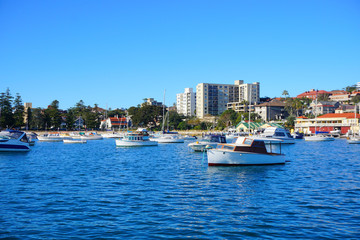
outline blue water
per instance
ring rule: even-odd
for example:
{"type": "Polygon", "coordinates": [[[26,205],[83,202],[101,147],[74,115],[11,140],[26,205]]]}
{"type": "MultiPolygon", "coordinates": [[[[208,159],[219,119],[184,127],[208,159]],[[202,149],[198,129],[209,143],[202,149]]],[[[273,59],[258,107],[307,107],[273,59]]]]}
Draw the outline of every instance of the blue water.
{"type": "Polygon", "coordinates": [[[292,238],[301,239],[357,239],[360,235],[360,145],[350,145],[344,140],[315,143],[300,140],[294,145],[283,148],[289,162],[284,165],[236,167],[208,167],[202,153],[194,153],[189,151],[186,144],[165,144],[155,147],[133,148],[116,148],[114,139],[107,139],[80,145],[72,144],[37,142],[30,153],[18,154],[0,153],[0,238],[11,239],[185,239],[189,238],[204,239],[284,239],[292,238]]]}

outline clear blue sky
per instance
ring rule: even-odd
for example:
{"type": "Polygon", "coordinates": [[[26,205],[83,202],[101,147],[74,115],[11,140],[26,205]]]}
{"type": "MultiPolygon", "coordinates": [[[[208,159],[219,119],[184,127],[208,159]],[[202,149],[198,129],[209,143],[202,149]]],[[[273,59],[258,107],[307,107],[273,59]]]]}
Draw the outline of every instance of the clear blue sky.
{"type": "Polygon", "coordinates": [[[87,105],[113,108],[135,106],[147,97],[152,97],[159,101],[163,101],[163,93],[166,88],[166,104],[173,104],[176,100],[176,93],[182,93],[186,87],[194,88],[201,82],[231,84],[239,78],[248,82],[260,82],[261,96],[279,97],[285,89],[293,96],[312,88],[328,90],[340,89],[360,81],[360,0],[303,0],[299,1],[289,0],[280,1],[276,0],[233,0],[218,1],[204,0],[130,0],[99,1],[83,0],[25,1],[0,0],[0,93],[9,88],[12,94],[20,93],[24,102],[32,102],[34,107],[47,107],[55,98],[63,109],[74,106],[81,99],[87,105]]]}

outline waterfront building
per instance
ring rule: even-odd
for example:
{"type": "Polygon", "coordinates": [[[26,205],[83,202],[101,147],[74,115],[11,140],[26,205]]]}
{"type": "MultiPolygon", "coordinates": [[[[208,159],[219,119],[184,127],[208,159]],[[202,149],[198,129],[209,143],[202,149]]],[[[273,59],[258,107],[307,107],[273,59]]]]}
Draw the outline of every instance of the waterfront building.
{"type": "Polygon", "coordinates": [[[355,119],[355,113],[330,113],[318,117],[313,119],[309,119],[303,116],[296,118],[295,123],[295,131],[299,131],[308,134],[315,133],[315,128],[317,132],[318,131],[322,131],[329,132],[335,130],[340,130],[342,135],[348,133],[348,131],[353,132],[359,132],[359,120],[360,116],[358,113],[355,119]]]}
{"type": "Polygon", "coordinates": [[[100,129],[107,130],[119,130],[127,127],[127,120],[124,116],[123,118],[115,116],[116,117],[110,117],[106,119],[101,121],[100,125],[100,129]]]}
{"type": "MultiPolygon", "coordinates": [[[[236,111],[241,111],[245,108],[245,112],[249,108],[247,103],[254,105],[260,102],[260,83],[256,82],[251,84],[244,84],[244,80],[236,80],[234,84],[219,84],[201,83],[197,85],[196,90],[196,113],[197,117],[202,118],[206,115],[212,115],[214,116],[219,115],[228,109],[232,109],[236,111]]],[[[252,107],[251,111],[253,111],[253,105],[252,107]]]]}
{"type": "Polygon", "coordinates": [[[189,116],[190,117],[195,115],[196,103],[196,94],[194,93],[192,88],[185,88],[185,89],[184,93],[181,93],[177,94],[177,99],[176,106],[178,114],[181,114],[185,116],[189,116]]]}
{"type": "Polygon", "coordinates": [[[264,121],[281,120],[285,119],[288,115],[287,111],[285,109],[285,103],[281,101],[274,99],[272,101],[259,104],[260,105],[255,105],[255,113],[256,113],[261,116],[261,117],[264,121]]]}

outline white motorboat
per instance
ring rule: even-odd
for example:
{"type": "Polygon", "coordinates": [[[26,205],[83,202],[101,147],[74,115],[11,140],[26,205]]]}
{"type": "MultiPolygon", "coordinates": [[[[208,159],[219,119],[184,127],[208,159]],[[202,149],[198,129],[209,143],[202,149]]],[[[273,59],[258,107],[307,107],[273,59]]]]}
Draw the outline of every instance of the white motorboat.
{"type": "MultiPolygon", "coordinates": [[[[222,143],[217,145],[217,149],[210,149],[207,151],[208,163],[209,166],[235,166],[258,165],[266,165],[281,164],[285,164],[285,156],[281,152],[281,147],[279,148],[279,143],[274,145],[270,145],[270,149],[267,145],[266,147],[265,141],[258,138],[244,137],[240,137],[236,139],[235,143],[229,144],[222,143]],[[271,148],[273,146],[276,148],[271,148]]],[[[271,140],[270,143],[281,142],[281,140],[271,140]]]]}
{"type": "Polygon", "coordinates": [[[115,140],[117,148],[118,147],[132,147],[151,146],[157,146],[158,144],[159,143],[155,141],[151,141],[149,138],[149,134],[145,131],[139,131],[132,133],[130,132],[127,134],[121,139],[117,139],[115,140]]]}
{"type": "Polygon", "coordinates": [[[295,142],[294,138],[293,137],[288,130],[283,128],[277,127],[268,127],[270,128],[266,128],[262,134],[260,134],[260,137],[273,139],[282,140],[281,144],[294,144],[295,142]]]}
{"type": "Polygon", "coordinates": [[[156,135],[150,140],[160,143],[184,143],[184,138],[176,132],[164,132],[158,135],[156,135]]]}
{"type": "Polygon", "coordinates": [[[6,130],[8,131],[4,131],[0,132],[0,151],[13,152],[26,152],[31,150],[27,136],[25,132],[18,131],[12,130],[6,130]]]}
{"type": "Polygon", "coordinates": [[[37,135],[38,140],[44,142],[42,141],[49,142],[62,142],[64,138],[65,139],[70,137],[68,136],[63,135],[58,132],[52,132],[50,133],[46,133],[42,135],[38,136],[37,135]]]}
{"type": "Polygon", "coordinates": [[[98,134],[95,132],[89,132],[91,133],[86,133],[83,135],[81,135],[80,139],[83,140],[101,140],[103,139],[102,135],[98,134]]]}
{"type": "Polygon", "coordinates": [[[112,132],[110,133],[105,133],[100,135],[104,138],[120,138],[124,137],[124,134],[119,132],[112,132]]]}
{"type": "Polygon", "coordinates": [[[63,143],[78,143],[76,144],[81,143],[79,144],[87,143],[87,141],[86,140],[78,139],[63,139],[63,143]]]}
{"type": "Polygon", "coordinates": [[[216,148],[217,144],[222,143],[226,143],[226,137],[221,135],[205,135],[204,138],[198,141],[188,144],[188,146],[192,149],[197,152],[201,152],[205,151],[210,148],[216,148]]]}
{"type": "Polygon", "coordinates": [[[360,144],[360,136],[354,136],[356,135],[348,137],[347,142],[350,144],[360,144]]]}
{"type": "Polygon", "coordinates": [[[316,134],[311,136],[306,136],[304,137],[305,141],[313,141],[317,142],[322,141],[333,141],[336,139],[330,135],[326,134],[316,134]]]}

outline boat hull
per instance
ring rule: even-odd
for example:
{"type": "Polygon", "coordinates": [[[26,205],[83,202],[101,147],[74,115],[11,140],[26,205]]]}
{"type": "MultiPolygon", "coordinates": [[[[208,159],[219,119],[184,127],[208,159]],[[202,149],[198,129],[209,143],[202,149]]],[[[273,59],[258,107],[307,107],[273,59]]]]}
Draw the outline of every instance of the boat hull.
{"type": "Polygon", "coordinates": [[[25,144],[19,143],[13,143],[10,142],[6,143],[1,143],[0,146],[0,152],[26,152],[30,151],[30,149],[29,144],[23,143],[25,144]]]}
{"type": "Polygon", "coordinates": [[[135,147],[152,146],[157,146],[158,144],[157,142],[153,141],[129,141],[120,139],[116,139],[115,142],[117,147],[135,147]]]}
{"type": "Polygon", "coordinates": [[[60,137],[48,137],[38,136],[38,140],[44,142],[62,142],[64,138],[60,137]]]}
{"type": "Polygon", "coordinates": [[[237,152],[223,151],[215,149],[211,149],[213,150],[208,150],[207,154],[208,158],[208,166],[239,166],[262,165],[266,165],[285,164],[285,156],[280,154],[263,154],[247,152],[237,152]]]}
{"type": "Polygon", "coordinates": [[[332,141],[336,140],[332,137],[323,137],[311,136],[309,137],[305,137],[304,140],[307,141],[313,141],[317,142],[324,141],[332,141]]]}
{"type": "Polygon", "coordinates": [[[87,143],[87,142],[86,140],[76,139],[64,139],[63,142],[65,143],[76,144],[80,144],[87,143]]]}

